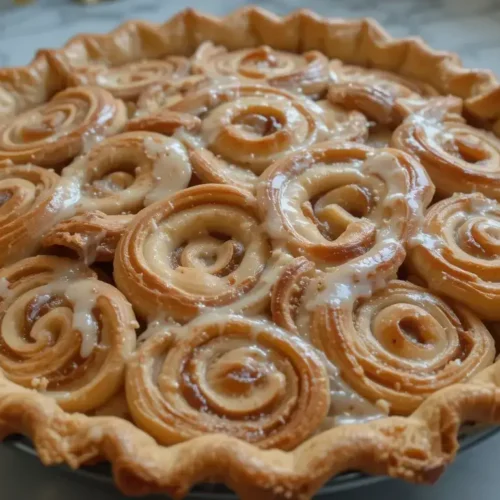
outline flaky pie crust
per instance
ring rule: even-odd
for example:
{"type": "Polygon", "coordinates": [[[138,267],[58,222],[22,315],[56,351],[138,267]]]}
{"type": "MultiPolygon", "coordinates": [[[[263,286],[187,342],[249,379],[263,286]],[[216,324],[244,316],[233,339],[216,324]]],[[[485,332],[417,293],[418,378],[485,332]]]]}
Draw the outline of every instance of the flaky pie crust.
{"type": "MultiPolygon", "coordinates": [[[[242,498],[309,498],[331,477],[348,470],[357,470],[372,474],[385,474],[415,482],[434,482],[453,459],[458,449],[457,436],[462,422],[500,423],[500,362],[496,362],[466,383],[449,386],[433,394],[409,417],[388,417],[373,422],[337,427],[314,436],[292,451],[266,450],[227,435],[207,435],[168,447],[159,446],[154,439],[126,420],[109,416],[90,416],[65,412],[53,399],[15,384],[0,375],[0,438],[18,432],[30,436],[43,463],[47,465],[65,463],[74,468],[99,460],[107,460],[111,463],[116,484],[126,494],[166,493],[177,498],[184,496],[195,483],[206,481],[224,482],[242,498]]],[[[373,19],[350,20],[320,17],[304,9],[281,18],[257,7],[247,7],[220,19],[188,8],[161,25],[132,20],[106,35],[80,35],[72,39],[61,50],[41,50],[29,66],[0,70],[0,113],[7,117],[44,102],[70,84],[67,77],[79,67],[98,62],[115,65],[168,55],[190,55],[205,40],[232,50],[262,45],[293,52],[316,50],[347,63],[390,71],[425,82],[444,94],[451,94],[464,99],[465,112],[469,120],[500,135],[500,85],[490,71],[463,69],[457,55],[433,50],[417,38],[393,39],[373,19]]],[[[70,239],[64,225],[52,237],[78,247],[78,242],[70,239]]],[[[93,219],[77,218],[72,224],[98,224],[98,214],[93,219]]]]}

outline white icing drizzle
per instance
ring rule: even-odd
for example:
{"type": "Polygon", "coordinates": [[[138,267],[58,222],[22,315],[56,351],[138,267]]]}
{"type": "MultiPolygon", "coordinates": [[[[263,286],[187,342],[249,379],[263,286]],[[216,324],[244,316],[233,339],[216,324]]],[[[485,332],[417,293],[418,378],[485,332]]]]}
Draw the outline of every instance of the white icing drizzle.
{"type": "Polygon", "coordinates": [[[106,236],[106,230],[101,230],[101,231],[89,233],[81,236],[85,239],[85,243],[82,247],[83,251],[83,260],[85,264],[89,266],[94,263],[97,255],[97,251],[100,244],[106,236]]]}
{"type": "Polygon", "coordinates": [[[411,211],[411,217],[418,228],[422,227],[425,216],[423,203],[417,197],[419,192],[415,190],[408,193],[403,194],[401,187],[406,184],[406,176],[403,170],[398,167],[398,159],[389,153],[385,152],[380,152],[373,155],[369,155],[365,163],[365,171],[371,174],[375,174],[382,179],[389,190],[384,201],[384,206],[403,201],[407,204],[411,211]]]}
{"type": "MultiPolygon", "coordinates": [[[[66,269],[54,275],[54,281],[36,288],[27,292],[23,296],[27,294],[35,294],[33,303],[38,309],[49,301],[55,295],[64,296],[73,304],[72,327],[75,331],[80,332],[82,339],[80,354],[83,358],[88,357],[92,352],[97,343],[99,327],[98,323],[92,312],[96,304],[98,296],[97,280],[89,278],[82,278],[81,269],[78,265],[66,269]]],[[[36,340],[40,340],[33,333],[29,334],[36,340]]],[[[23,300],[20,296],[18,300],[23,300]]],[[[43,334],[43,330],[39,333],[43,334]]]]}
{"type": "Polygon", "coordinates": [[[70,177],[62,177],[55,191],[51,205],[55,205],[58,209],[54,209],[55,222],[67,219],[73,216],[76,212],[75,208],[81,196],[81,189],[78,180],[70,177]]]}
{"type": "Polygon", "coordinates": [[[163,143],[156,142],[151,136],[144,139],[144,145],[146,152],[150,157],[155,159],[153,170],[153,176],[155,180],[155,187],[145,196],[145,205],[164,199],[178,191],[188,186],[191,176],[191,167],[186,149],[177,139],[165,138],[163,143]]]}
{"type": "Polygon", "coordinates": [[[84,155],[87,153],[99,143],[105,139],[103,135],[98,133],[94,128],[88,130],[81,136],[82,144],[81,154],[84,155]]]}
{"type": "Polygon", "coordinates": [[[0,123],[8,122],[12,119],[10,115],[15,110],[16,106],[16,101],[13,93],[9,92],[6,88],[0,88],[0,123]]]}
{"type": "MultiPolygon", "coordinates": [[[[410,114],[405,121],[423,129],[425,133],[425,140],[434,148],[449,156],[462,159],[452,131],[447,129],[447,124],[454,120],[458,120],[457,125],[461,125],[461,119],[460,114],[453,110],[453,106],[446,98],[432,101],[421,109],[410,114]]],[[[417,151],[421,148],[414,135],[409,135],[408,140],[417,151]]]]}
{"type": "Polygon", "coordinates": [[[80,280],[69,284],[65,289],[64,294],[69,301],[73,304],[73,328],[81,333],[82,339],[80,354],[83,358],[88,357],[92,352],[97,343],[99,327],[98,323],[92,311],[96,304],[98,296],[98,291],[95,280],[90,279],[88,280],[80,280]]]}
{"type": "Polygon", "coordinates": [[[500,215],[500,207],[498,203],[494,200],[481,196],[474,196],[469,198],[469,202],[471,209],[475,215],[483,216],[487,216],[491,215],[491,212],[495,212],[496,215],[500,215]]]}
{"type": "Polygon", "coordinates": [[[218,308],[205,308],[206,314],[211,314],[214,310],[221,314],[253,314],[256,312],[252,306],[259,304],[270,294],[272,288],[283,268],[293,260],[291,255],[280,250],[275,250],[269,259],[266,267],[260,276],[256,285],[248,292],[244,294],[234,302],[226,306],[218,308]]]}
{"type": "MultiPolygon", "coordinates": [[[[206,149],[209,154],[216,147],[214,160],[218,165],[218,169],[235,179],[245,183],[253,183],[268,165],[284,154],[302,149],[321,139],[329,138],[328,129],[320,117],[324,114],[323,108],[304,98],[294,97],[292,102],[289,96],[267,93],[264,88],[253,95],[241,94],[237,87],[217,87],[210,90],[207,106],[200,109],[189,109],[190,114],[200,115],[205,114],[200,131],[191,132],[178,128],[173,136],[195,150],[206,149]],[[236,131],[242,141],[253,141],[261,137],[259,129],[259,114],[253,114],[252,124],[232,122],[232,119],[262,105],[268,106],[282,117],[274,122],[275,134],[286,129],[288,133],[280,136],[288,138],[284,144],[282,140],[277,142],[274,149],[265,153],[247,148],[238,149],[238,143],[217,142],[223,130],[230,128],[236,131]]],[[[262,120],[268,120],[263,115],[262,120]]]]}
{"type": "MultiPolygon", "coordinates": [[[[390,220],[382,220],[377,232],[375,245],[365,254],[339,267],[327,269],[324,275],[311,280],[305,295],[307,299],[306,309],[310,311],[323,304],[351,304],[359,298],[368,297],[376,290],[384,287],[387,281],[393,278],[397,267],[396,265],[383,274],[379,273],[379,267],[386,262],[393,260],[396,255],[404,255],[402,244],[399,240],[399,231],[397,225],[390,220]]],[[[388,153],[383,152],[368,156],[363,165],[344,165],[344,170],[352,170],[351,174],[355,179],[361,167],[365,174],[378,177],[382,180],[387,190],[381,204],[381,208],[389,208],[394,204],[405,202],[413,209],[420,204],[411,196],[403,196],[401,186],[406,186],[406,178],[404,172],[399,166],[397,158],[388,153]]],[[[295,229],[311,239],[316,238],[317,228],[300,213],[301,202],[304,197],[303,189],[298,181],[286,184],[287,175],[274,177],[272,187],[283,192],[281,197],[282,211],[286,213],[286,218],[293,221],[295,229]]],[[[267,228],[272,237],[286,241],[286,236],[279,217],[269,212],[266,223],[267,228]]],[[[332,168],[321,164],[317,164],[312,168],[320,174],[326,169],[332,168]]],[[[306,175],[313,170],[308,169],[306,175]]],[[[324,238],[320,235],[320,241],[324,238]]]]}
{"type": "Polygon", "coordinates": [[[423,231],[420,231],[409,239],[408,244],[409,248],[414,248],[418,246],[422,246],[430,250],[438,250],[444,248],[445,245],[443,239],[437,235],[430,234],[423,231]]]}
{"type": "Polygon", "coordinates": [[[359,423],[380,418],[388,415],[387,408],[385,411],[363,397],[353,390],[342,378],[338,369],[325,355],[322,351],[315,349],[317,355],[322,359],[323,363],[327,370],[330,386],[331,407],[325,423],[329,427],[347,424],[359,423]]]}
{"type": "Polygon", "coordinates": [[[379,266],[385,262],[394,258],[395,254],[401,250],[402,244],[393,239],[383,241],[383,248],[374,247],[371,251],[363,256],[324,274],[319,283],[317,279],[311,281],[310,287],[321,288],[320,293],[314,294],[306,306],[307,310],[312,311],[317,307],[326,304],[330,304],[338,306],[353,304],[358,298],[369,298],[375,291],[384,287],[389,280],[394,278],[397,265],[388,269],[383,273],[379,271],[379,266]]]}
{"type": "Polygon", "coordinates": [[[0,277],[0,299],[4,299],[7,298],[10,292],[9,286],[10,284],[6,277],[0,277]]]}
{"type": "Polygon", "coordinates": [[[156,318],[148,320],[148,324],[146,329],[140,334],[137,340],[139,342],[143,342],[154,336],[164,334],[175,328],[180,327],[180,324],[171,318],[156,318]]]}
{"type": "Polygon", "coordinates": [[[83,264],[77,261],[72,261],[70,266],[61,268],[54,272],[53,277],[53,283],[60,282],[67,283],[73,281],[85,279],[86,275],[88,275],[88,268],[83,264]]]}

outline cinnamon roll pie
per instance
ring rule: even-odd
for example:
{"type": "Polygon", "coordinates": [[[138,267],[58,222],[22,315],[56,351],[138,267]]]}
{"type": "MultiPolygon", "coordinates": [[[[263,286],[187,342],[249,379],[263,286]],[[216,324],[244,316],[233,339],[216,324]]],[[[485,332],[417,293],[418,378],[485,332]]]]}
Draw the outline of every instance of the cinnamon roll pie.
{"type": "Polygon", "coordinates": [[[299,55],[274,49],[266,45],[255,48],[229,51],[223,46],[217,46],[210,42],[204,42],[197,50],[193,56],[193,72],[210,76],[215,79],[222,77],[234,77],[244,82],[261,83],[286,89],[299,91],[307,95],[321,95],[326,90],[328,82],[328,57],[317,51],[309,51],[299,55]]]}
{"type": "Polygon", "coordinates": [[[222,19],[187,10],[161,25],[131,21],[106,36],[76,36],[63,49],[41,51],[29,67],[3,70],[0,89],[0,435],[28,433],[45,464],[66,462],[73,467],[109,459],[119,488],[130,494],[165,492],[180,498],[198,481],[223,481],[244,498],[310,498],[327,478],[351,469],[425,482],[434,481],[458,450],[457,437],[462,421],[500,424],[500,367],[495,360],[500,312],[500,117],[499,84],[489,72],[465,70],[454,55],[434,51],[416,39],[393,40],[373,21],[327,20],[302,10],[281,18],[251,6],[222,19]]]}

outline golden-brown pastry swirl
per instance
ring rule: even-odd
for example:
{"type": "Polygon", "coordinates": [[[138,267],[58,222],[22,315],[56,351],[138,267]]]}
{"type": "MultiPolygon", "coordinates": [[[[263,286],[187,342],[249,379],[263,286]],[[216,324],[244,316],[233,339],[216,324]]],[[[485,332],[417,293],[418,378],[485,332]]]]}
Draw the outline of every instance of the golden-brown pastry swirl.
{"type": "Polygon", "coordinates": [[[201,74],[191,75],[173,81],[169,80],[160,82],[150,86],[142,92],[137,101],[137,114],[142,115],[145,113],[154,113],[162,109],[172,105],[181,100],[187,93],[209,85],[214,82],[208,77],[201,74]]]}
{"type": "Polygon", "coordinates": [[[187,76],[190,70],[190,64],[187,58],[176,56],[169,56],[163,59],[138,61],[112,67],[98,64],[70,69],[67,74],[68,84],[72,86],[86,85],[97,86],[110,92],[114,97],[129,101],[137,99],[142,92],[152,85],[165,81],[174,82],[187,76]]]}
{"type": "Polygon", "coordinates": [[[493,362],[495,355],[494,340],[482,322],[466,307],[454,302],[445,302],[427,290],[407,282],[394,280],[367,300],[357,301],[347,298],[319,306],[313,311],[311,324],[310,337],[313,344],[322,350],[339,369],[345,381],[360,394],[372,401],[382,400],[388,403],[391,413],[407,415],[417,408],[425,398],[444,387],[467,380],[493,362]]]}
{"type": "MultiPolygon", "coordinates": [[[[271,312],[273,321],[278,325],[295,334],[300,334],[299,327],[301,320],[299,317],[301,312],[306,316],[304,321],[309,322],[309,312],[300,309],[305,307],[304,301],[305,295],[314,277],[318,275],[315,269],[314,263],[303,257],[298,257],[285,266],[273,286],[271,297],[271,312]]],[[[308,332],[308,326],[300,329],[303,333],[308,332]]]]}
{"type": "Polygon", "coordinates": [[[343,65],[338,61],[331,61],[330,66],[330,78],[333,83],[329,86],[328,98],[332,103],[339,104],[347,108],[360,111],[380,125],[397,126],[406,116],[412,100],[418,103],[424,103],[427,97],[436,96],[437,92],[431,86],[396,74],[381,70],[363,68],[355,66],[343,65]]]}
{"type": "Polygon", "coordinates": [[[479,191],[489,197],[500,200],[500,140],[491,133],[473,127],[459,121],[440,120],[433,116],[421,116],[417,115],[409,118],[397,128],[392,137],[392,146],[404,150],[417,157],[426,169],[436,187],[437,193],[443,197],[450,196],[457,192],[471,193],[479,191]]]}
{"type": "Polygon", "coordinates": [[[132,220],[134,215],[107,215],[98,211],[94,211],[75,216],[57,224],[44,235],[41,241],[41,247],[48,251],[76,256],[86,264],[90,265],[95,262],[108,262],[113,260],[118,241],[132,220]]]}
{"type": "Polygon", "coordinates": [[[0,127],[0,160],[10,160],[16,164],[33,163],[41,166],[60,167],[81,153],[84,149],[87,141],[116,133],[122,129],[127,119],[127,113],[123,102],[114,98],[110,93],[97,87],[75,87],[59,92],[47,103],[22,113],[0,127]]]}
{"type": "Polygon", "coordinates": [[[191,166],[186,148],[177,140],[155,133],[138,131],[122,133],[106,139],[92,148],[88,154],[76,160],[62,171],[63,178],[74,179],[80,187],[81,193],[75,210],[80,213],[96,210],[112,215],[137,212],[146,205],[162,199],[188,186],[191,178],[191,166]]]}
{"type": "Polygon", "coordinates": [[[92,272],[77,262],[55,257],[37,257],[22,261],[0,272],[3,300],[0,304],[0,367],[9,379],[20,385],[37,389],[56,399],[60,406],[69,411],[86,411],[99,407],[118,391],[123,381],[125,362],[135,347],[135,329],[137,325],[131,306],[117,289],[92,277],[92,272]]]}
{"type": "Polygon", "coordinates": [[[158,334],[146,340],[127,367],[126,391],[129,407],[135,423],[153,436],[162,444],[172,444],[205,434],[217,432],[235,436],[265,448],[292,449],[315,431],[326,416],[330,403],[328,378],[320,358],[308,344],[264,320],[252,320],[237,316],[211,314],[195,320],[187,326],[158,334]]]}
{"type": "Polygon", "coordinates": [[[54,256],[44,256],[41,255],[19,260],[15,263],[0,269],[0,304],[3,308],[3,303],[7,298],[10,301],[14,298],[21,295],[25,292],[41,286],[46,285],[61,278],[70,279],[95,278],[95,273],[88,267],[73,260],[54,256]]]}
{"type": "Polygon", "coordinates": [[[193,57],[193,72],[198,72],[216,79],[223,77],[236,77],[247,83],[261,83],[293,91],[300,91],[307,95],[318,96],[325,91],[328,83],[328,59],[318,51],[311,51],[300,54],[296,54],[275,50],[267,46],[262,46],[254,48],[230,51],[221,46],[215,46],[210,42],[205,42],[197,50],[193,57]]]}
{"type": "Polygon", "coordinates": [[[5,163],[0,166],[0,266],[6,265],[24,257],[34,254],[39,247],[41,236],[56,222],[72,213],[72,207],[78,196],[78,191],[71,181],[65,183],[55,172],[33,165],[10,165],[5,163]]]}
{"type": "Polygon", "coordinates": [[[408,155],[394,149],[374,149],[361,144],[332,142],[311,147],[304,151],[292,154],[277,162],[267,170],[258,186],[259,206],[268,231],[276,247],[286,246],[295,256],[303,256],[319,265],[328,266],[337,266],[367,253],[377,246],[383,250],[390,241],[403,245],[419,226],[424,208],[430,203],[434,190],[423,168],[408,155]]]}
{"type": "Polygon", "coordinates": [[[268,238],[260,226],[261,222],[257,214],[256,201],[248,191],[224,185],[205,184],[186,189],[177,193],[167,200],[148,207],[139,213],[121,239],[114,259],[114,275],[117,285],[129,299],[141,316],[153,319],[160,315],[180,321],[186,321],[207,308],[226,306],[239,310],[256,312],[268,303],[271,284],[286,257],[279,252],[272,253],[268,238]]]}
{"type": "Polygon", "coordinates": [[[356,140],[365,138],[367,130],[367,119],[359,112],[347,112],[326,102],[315,103],[302,97],[278,89],[256,85],[230,85],[226,86],[211,86],[186,94],[184,98],[169,108],[175,115],[164,114],[164,120],[168,123],[171,119],[173,126],[180,127],[177,135],[188,147],[194,171],[202,181],[230,184],[249,190],[253,190],[260,174],[274,161],[288,153],[328,139],[356,140]],[[180,120],[182,114],[199,119],[199,124],[193,123],[189,131],[180,120]]]}
{"type": "Polygon", "coordinates": [[[434,204],[427,213],[421,232],[413,240],[413,247],[409,255],[411,266],[415,272],[425,280],[431,289],[465,303],[483,319],[500,320],[500,205],[493,200],[488,199],[479,193],[473,194],[459,194],[434,204]]]}
{"type": "Polygon", "coordinates": [[[367,68],[351,65],[344,65],[338,60],[332,60],[329,65],[330,75],[330,80],[334,83],[348,83],[361,84],[383,90],[397,97],[432,96],[437,96],[438,92],[430,85],[420,81],[391,72],[373,68],[367,68]]]}
{"type": "Polygon", "coordinates": [[[138,131],[155,132],[169,136],[174,135],[180,128],[182,131],[195,132],[200,130],[201,120],[196,116],[184,113],[171,112],[167,107],[155,113],[149,114],[138,114],[136,117],[129,120],[125,128],[126,131],[138,131]]]}

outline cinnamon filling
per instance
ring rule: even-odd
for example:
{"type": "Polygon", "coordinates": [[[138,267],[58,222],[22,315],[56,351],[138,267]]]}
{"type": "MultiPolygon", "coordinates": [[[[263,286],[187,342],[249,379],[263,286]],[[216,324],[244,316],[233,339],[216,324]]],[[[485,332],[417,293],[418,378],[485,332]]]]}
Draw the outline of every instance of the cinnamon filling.
{"type": "Polygon", "coordinates": [[[259,114],[255,112],[249,112],[238,116],[232,121],[233,125],[239,125],[245,132],[253,134],[257,136],[264,137],[271,135],[281,130],[284,124],[279,118],[270,114],[259,114]]]}
{"type": "Polygon", "coordinates": [[[107,174],[100,179],[95,180],[83,186],[82,191],[88,196],[97,198],[106,197],[129,188],[135,181],[135,176],[127,172],[130,170],[134,171],[135,165],[127,166],[121,165],[121,169],[107,174]]]}

